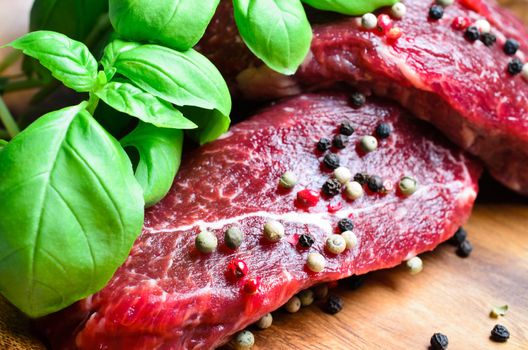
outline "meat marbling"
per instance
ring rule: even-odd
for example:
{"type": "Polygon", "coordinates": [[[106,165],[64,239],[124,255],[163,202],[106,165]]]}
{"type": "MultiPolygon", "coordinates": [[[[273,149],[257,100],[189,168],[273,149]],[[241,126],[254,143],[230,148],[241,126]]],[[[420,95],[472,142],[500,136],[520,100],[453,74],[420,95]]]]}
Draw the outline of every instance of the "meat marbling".
{"type": "Polygon", "coordinates": [[[480,166],[429,127],[407,116],[405,112],[393,105],[372,101],[360,109],[350,108],[346,95],[338,93],[304,95],[278,104],[235,126],[219,140],[193,151],[184,161],[170,193],[161,203],[148,210],[143,231],[126,262],[102,291],[56,314],[42,320],[39,326],[55,349],[158,349],[210,349],[225,343],[232,334],[279,307],[296,293],[317,283],[395,266],[405,259],[432,249],[452,235],[468,218],[476,195],[480,166]],[[338,152],[342,164],[352,171],[378,175],[396,185],[403,175],[414,176],[420,184],[416,193],[404,198],[394,190],[384,195],[368,193],[355,201],[348,201],[342,194],[330,199],[322,197],[316,206],[304,210],[294,204],[297,191],[306,188],[319,190],[332,173],[320,164],[324,155],[315,148],[320,137],[333,135],[342,120],[348,120],[357,128],[347,148],[338,152]],[[358,238],[358,246],[337,256],[324,251],[326,237],[336,230],[337,220],[350,216],[355,224],[354,231],[358,238]],[[245,295],[241,288],[242,281],[234,282],[226,277],[227,265],[234,258],[244,259],[250,269],[247,278],[260,277],[260,288],[256,295],[245,295]],[[370,135],[381,122],[392,124],[393,132],[388,139],[380,140],[379,150],[366,154],[357,153],[357,143],[361,136],[370,135]],[[202,228],[214,232],[220,241],[218,250],[206,256],[196,251],[194,238],[202,228]],[[278,243],[267,243],[263,238],[263,224],[270,219],[279,220],[285,227],[286,237],[278,243]],[[223,231],[235,224],[245,232],[245,241],[237,251],[231,251],[224,244],[223,231]],[[308,272],[305,261],[309,252],[319,252],[326,257],[326,267],[322,273],[308,272]],[[287,169],[299,175],[299,182],[292,191],[280,190],[278,180],[287,169]],[[295,243],[300,234],[312,234],[316,243],[309,249],[299,249],[295,243]],[[343,208],[334,213],[328,210],[327,205],[341,203],[343,208]]]}
{"type": "Polygon", "coordinates": [[[508,63],[515,57],[527,62],[528,34],[524,27],[512,14],[496,5],[493,0],[457,0],[453,5],[446,7],[443,18],[436,21],[428,18],[429,9],[435,1],[403,0],[407,7],[407,13],[402,20],[394,21],[394,26],[401,28],[404,35],[396,42],[388,41],[383,37],[362,29],[358,18],[335,17],[327,23],[314,25],[314,38],[308,58],[294,77],[281,76],[265,68],[244,46],[237,33],[232,17],[230,1],[224,0],[221,6],[199,49],[212,59],[233,84],[237,83],[240,90],[248,97],[273,97],[291,95],[340,82],[346,82],[357,86],[365,92],[388,97],[397,101],[420,118],[433,124],[455,143],[482,159],[493,176],[506,185],[528,196],[528,81],[519,75],[511,76],[507,71],[508,63]],[[451,25],[456,16],[468,17],[471,21],[486,19],[492,24],[492,33],[497,36],[497,44],[487,48],[480,40],[472,43],[464,38],[464,32],[453,29],[451,25]],[[515,56],[508,56],[501,50],[507,37],[520,41],[521,48],[515,56]]]}

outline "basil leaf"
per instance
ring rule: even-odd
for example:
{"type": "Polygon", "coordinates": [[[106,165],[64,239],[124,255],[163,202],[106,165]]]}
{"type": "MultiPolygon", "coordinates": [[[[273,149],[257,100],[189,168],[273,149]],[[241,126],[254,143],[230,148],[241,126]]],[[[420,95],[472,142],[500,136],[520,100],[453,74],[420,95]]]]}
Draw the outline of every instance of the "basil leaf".
{"type": "Polygon", "coordinates": [[[202,145],[209,142],[216,140],[217,138],[228,130],[230,123],[230,118],[215,110],[209,110],[193,107],[181,107],[180,109],[184,115],[198,125],[198,129],[188,130],[187,134],[202,145]]]}
{"type": "Polygon", "coordinates": [[[182,51],[187,50],[194,46],[203,35],[217,8],[220,0],[155,0],[109,0],[110,7],[109,14],[114,28],[122,37],[136,41],[157,43],[182,51]]]}
{"type": "Polygon", "coordinates": [[[67,86],[79,92],[86,92],[91,90],[96,82],[97,74],[97,62],[85,45],[80,42],[73,40],[62,34],[48,31],[37,31],[25,35],[9,44],[13,48],[22,50],[27,55],[36,58],[45,67],[49,69],[54,77],[62,82],[67,86]]]}
{"type": "Polygon", "coordinates": [[[183,133],[181,130],[158,128],[150,124],[140,123],[134,131],[122,139],[121,143],[123,147],[134,147],[139,153],[139,161],[135,173],[136,178],[143,189],[143,194],[146,206],[148,207],[157,203],[169,192],[181,162],[181,158],[183,139],[183,133]]]}
{"type": "MultiPolygon", "coordinates": [[[[105,25],[104,16],[107,16],[108,8],[108,0],[35,0],[32,7],[30,17],[30,31],[46,30],[58,32],[64,34],[73,39],[83,42],[87,42],[87,46],[91,49],[95,49],[105,38],[101,33],[106,27],[110,27],[109,23],[105,25]]],[[[51,80],[51,75],[35,60],[29,57],[25,57],[23,63],[23,68],[26,75],[31,76],[35,74],[45,81],[51,80]]]]}
{"type": "Polygon", "coordinates": [[[312,31],[303,7],[299,0],[234,0],[234,7],[235,19],[240,33],[244,41],[252,52],[274,70],[284,74],[293,74],[304,60],[309,51],[312,37],[312,31]]]}
{"type": "Polygon", "coordinates": [[[39,317],[59,310],[103,288],[117,269],[125,260],[142,227],[144,206],[141,189],[134,177],[130,161],[119,143],[104,130],[85,109],[86,103],[52,112],[40,118],[11,141],[0,154],[0,210],[2,214],[0,222],[0,292],[16,306],[31,317],[39,317]]]}
{"type": "Polygon", "coordinates": [[[115,39],[107,45],[104,51],[104,54],[101,60],[101,63],[107,72],[111,71],[114,67],[115,62],[120,53],[122,53],[135,48],[141,46],[141,44],[133,42],[124,41],[119,39],[115,39]]]}
{"type": "Polygon", "coordinates": [[[189,105],[209,109],[216,109],[225,115],[229,115],[231,108],[231,102],[229,90],[223,78],[217,69],[207,58],[193,50],[182,52],[156,45],[144,45],[133,49],[120,53],[115,62],[114,66],[118,72],[128,78],[137,86],[153,95],[179,106],[189,105]]]}
{"type": "Polygon", "coordinates": [[[0,140],[0,151],[4,150],[2,149],[9,143],[5,140],[0,140]]]}
{"type": "Polygon", "coordinates": [[[354,16],[361,15],[368,13],[385,6],[390,6],[398,2],[400,0],[367,0],[369,1],[361,0],[300,0],[311,6],[320,10],[331,11],[336,12],[347,15],[352,15],[354,16]]]}
{"type": "Polygon", "coordinates": [[[175,108],[169,103],[154,96],[126,82],[119,82],[116,81],[108,83],[95,93],[100,99],[118,111],[125,113],[162,128],[191,129],[198,127],[193,122],[184,117],[182,113],[175,108]]]}

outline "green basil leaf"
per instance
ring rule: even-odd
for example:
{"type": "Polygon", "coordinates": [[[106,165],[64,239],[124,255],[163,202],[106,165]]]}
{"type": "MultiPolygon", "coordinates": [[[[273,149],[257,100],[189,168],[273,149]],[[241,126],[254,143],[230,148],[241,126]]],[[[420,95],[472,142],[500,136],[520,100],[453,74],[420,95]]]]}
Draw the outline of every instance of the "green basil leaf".
{"type": "Polygon", "coordinates": [[[120,144],[103,129],[85,109],[86,103],[52,112],[40,118],[12,140],[0,154],[0,211],[2,215],[0,222],[0,290],[5,297],[29,316],[38,317],[57,311],[103,288],[120,265],[125,261],[134,242],[141,230],[144,212],[142,191],[134,176],[131,164],[120,144]]]}
{"type": "Polygon", "coordinates": [[[320,10],[337,12],[342,14],[355,16],[364,14],[375,11],[375,10],[385,6],[391,6],[400,0],[367,0],[369,1],[361,0],[300,0],[305,3],[320,10]]]}
{"type": "Polygon", "coordinates": [[[109,13],[111,21],[115,29],[122,37],[135,41],[149,42],[156,43],[181,51],[188,50],[196,44],[203,35],[217,8],[219,0],[142,0],[109,0],[110,8],[109,13]]]}
{"type": "Polygon", "coordinates": [[[107,72],[113,71],[115,62],[120,53],[122,53],[135,48],[141,46],[141,44],[133,42],[124,41],[119,39],[115,39],[107,45],[104,51],[104,54],[101,60],[101,63],[107,72]]]}
{"type": "Polygon", "coordinates": [[[7,45],[21,50],[27,55],[36,58],[45,67],[49,69],[54,77],[62,82],[67,86],[79,92],[86,92],[91,90],[96,82],[97,74],[97,62],[88,49],[83,43],[73,40],[62,34],[48,31],[37,31],[25,35],[7,45]]]}
{"type": "MultiPolygon", "coordinates": [[[[108,8],[108,0],[35,0],[32,7],[30,15],[30,31],[47,30],[61,33],[71,38],[83,42],[91,42],[87,44],[90,49],[95,49],[105,37],[100,34],[102,23],[104,26],[104,16],[107,16],[108,8]]],[[[44,80],[51,80],[51,75],[37,61],[29,57],[25,57],[23,64],[24,72],[29,76],[35,74],[44,80]]]]}
{"type": "Polygon", "coordinates": [[[274,70],[284,74],[293,74],[304,60],[309,51],[312,37],[312,31],[300,0],[234,0],[234,7],[235,19],[240,33],[244,41],[252,52],[274,70]]]}
{"type": "Polygon", "coordinates": [[[184,115],[198,125],[198,129],[188,130],[187,134],[197,142],[198,142],[202,145],[215,140],[221,135],[225,133],[228,129],[230,124],[230,118],[226,116],[217,110],[209,110],[193,107],[181,107],[180,109],[184,115]]]}
{"type": "Polygon", "coordinates": [[[118,111],[125,113],[138,118],[147,123],[150,123],[156,126],[164,128],[189,129],[197,128],[196,124],[184,117],[182,113],[175,108],[169,103],[154,96],[149,93],[142,90],[133,85],[126,82],[113,81],[108,83],[94,93],[103,101],[118,111]]]}
{"type": "Polygon", "coordinates": [[[225,115],[229,115],[231,108],[231,102],[229,90],[222,76],[213,64],[204,56],[193,50],[182,52],[156,45],[145,45],[120,53],[114,65],[118,73],[124,75],[137,86],[155,96],[179,106],[194,106],[206,109],[216,109],[225,115]]]}
{"type": "Polygon", "coordinates": [[[134,131],[122,139],[121,143],[123,147],[134,147],[139,153],[139,159],[135,174],[137,180],[143,188],[143,193],[146,207],[151,206],[157,203],[167,194],[171,187],[181,162],[181,158],[183,139],[183,132],[179,130],[162,128],[158,128],[150,124],[140,123],[134,131]]]}
{"type": "Polygon", "coordinates": [[[0,151],[4,150],[2,149],[9,143],[5,140],[0,140],[0,151]]]}

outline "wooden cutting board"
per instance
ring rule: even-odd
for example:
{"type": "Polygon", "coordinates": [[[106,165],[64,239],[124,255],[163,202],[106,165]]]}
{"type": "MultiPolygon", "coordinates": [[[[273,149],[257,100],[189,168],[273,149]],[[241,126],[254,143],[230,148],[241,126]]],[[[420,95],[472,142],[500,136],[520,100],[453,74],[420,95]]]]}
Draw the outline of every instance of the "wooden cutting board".
{"type": "MultiPolygon", "coordinates": [[[[323,313],[317,304],[308,307],[295,314],[288,314],[280,310],[274,313],[274,325],[265,331],[254,331],[256,342],[254,349],[350,350],[365,349],[401,350],[427,349],[431,335],[438,331],[450,336],[449,350],[492,349],[515,349],[528,350],[528,201],[512,195],[494,183],[487,181],[483,186],[488,192],[480,195],[472,217],[466,227],[475,252],[466,260],[457,257],[452,246],[444,244],[433,252],[423,255],[424,271],[412,277],[403,267],[372,273],[361,288],[355,291],[348,289],[345,282],[334,291],[345,300],[345,309],[334,317],[323,313]],[[492,343],[489,339],[489,332],[497,322],[507,326],[511,333],[511,339],[505,344],[492,343]],[[508,304],[510,309],[505,317],[495,320],[488,317],[492,305],[508,304]]],[[[0,350],[44,349],[43,345],[29,335],[27,321],[0,299],[0,350]]],[[[25,30],[30,0],[0,0],[0,38],[7,40],[16,37],[25,30]]],[[[513,9],[528,22],[528,0],[501,0],[503,4],[513,9]]],[[[21,106],[27,97],[20,95],[10,99],[12,106],[21,106]]],[[[233,349],[227,345],[223,350],[233,349]]]]}

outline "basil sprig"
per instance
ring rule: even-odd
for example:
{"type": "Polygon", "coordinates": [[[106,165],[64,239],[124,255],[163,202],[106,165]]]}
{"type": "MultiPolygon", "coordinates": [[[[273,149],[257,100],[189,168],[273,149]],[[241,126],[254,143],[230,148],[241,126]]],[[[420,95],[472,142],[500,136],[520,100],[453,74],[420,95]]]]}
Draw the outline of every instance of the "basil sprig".
{"type": "Polygon", "coordinates": [[[106,47],[101,72],[98,63],[85,45],[62,34],[48,31],[35,31],[24,36],[9,45],[22,51],[50,70],[52,75],[73,90],[89,93],[89,101],[44,115],[8,143],[0,142],[0,269],[0,292],[28,316],[37,317],[57,311],[101,289],[125,260],[143,225],[144,206],[154,205],[168,193],[180,164],[183,140],[183,129],[194,129],[193,135],[203,142],[212,140],[228,129],[231,103],[228,89],[220,74],[210,62],[197,52],[190,50],[179,52],[162,46],[115,40],[106,47]],[[121,144],[92,117],[101,99],[116,111],[125,113],[141,121],[135,130],[123,138],[121,144]],[[137,165],[135,170],[123,147],[137,150],[140,159],[133,159],[137,165]]]}

